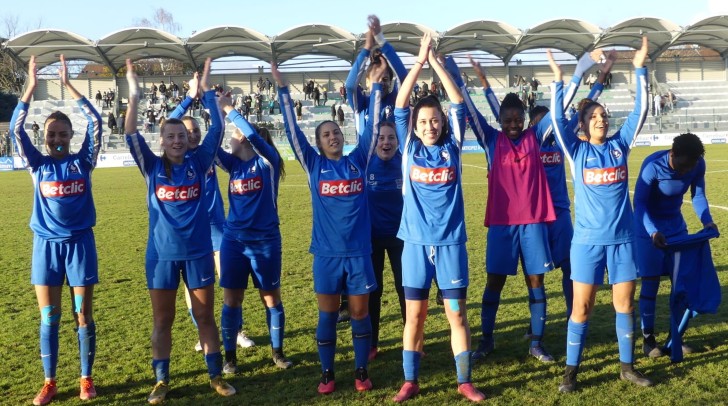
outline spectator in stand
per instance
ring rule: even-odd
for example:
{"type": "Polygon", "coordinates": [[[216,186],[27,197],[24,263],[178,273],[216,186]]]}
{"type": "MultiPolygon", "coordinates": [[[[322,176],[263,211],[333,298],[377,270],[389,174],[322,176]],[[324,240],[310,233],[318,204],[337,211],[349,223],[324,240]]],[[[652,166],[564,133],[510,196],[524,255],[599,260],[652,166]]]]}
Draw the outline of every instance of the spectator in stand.
{"type": "Polygon", "coordinates": [[[36,121],[34,121],[31,127],[34,137],[34,142],[37,147],[41,147],[43,140],[41,139],[40,132],[40,128],[36,121]]]}
{"type": "Polygon", "coordinates": [[[152,103],[156,103],[157,101],[157,91],[158,89],[156,85],[154,84],[152,84],[151,89],[151,101],[152,103]]]}
{"type": "Polygon", "coordinates": [[[257,84],[258,93],[262,93],[266,87],[266,86],[262,77],[259,77],[257,84]]]}
{"type": "Polygon", "coordinates": [[[119,130],[118,132],[121,136],[122,135],[124,134],[125,124],[125,113],[126,112],[122,111],[119,116],[117,121],[117,125],[119,130]]]}
{"type": "Polygon", "coordinates": [[[315,107],[320,105],[320,95],[321,95],[319,87],[316,85],[314,85],[313,90],[313,97],[315,107]]]}
{"type": "Polygon", "coordinates": [[[179,94],[179,86],[172,81],[170,83],[170,88],[172,92],[172,96],[176,99],[178,98],[179,94]]]}
{"type": "Polygon", "coordinates": [[[337,112],[338,124],[339,122],[339,127],[344,127],[345,119],[345,115],[341,105],[338,108],[337,112]]]}
{"type": "Polygon", "coordinates": [[[322,87],[322,91],[321,91],[323,98],[323,104],[321,105],[325,106],[328,100],[328,92],[327,87],[322,87]]]}
{"type": "Polygon", "coordinates": [[[95,98],[97,107],[101,107],[102,106],[103,98],[101,91],[100,90],[96,92],[95,98]]]}
{"type": "Polygon", "coordinates": [[[334,102],[331,107],[331,111],[332,121],[336,121],[337,117],[337,112],[336,105],[334,102]]]}
{"type": "Polygon", "coordinates": [[[274,87],[272,82],[271,82],[269,78],[266,78],[265,81],[265,87],[267,90],[267,94],[270,96],[272,92],[274,87]]]}
{"type": "Polygon", "coordinates": [[[117,122],[114,114],[112,111],[109,115],[107,119],[107,125],[109,129],[111,134],[115,134],[116,132],[117,126],[117,122]]]}
{"type": "Polygon", "coordinates": [[[339,89],[340,96],[343,104],[346,104],[347,102],[347,92],[345,86],[341,86],[339,89]]]}
{"type": "Polygon", "coordinates": [[[164,103],[167,99],[167,88],[164,82],[165,81],[161,81],[159,86],[158,87],[160,94],[161,101],[164,103]]]}
{"type": "Polygon", "coordinates": [[[295,111],[296,111],[297,121],[301,121],[302,119],[302,103],[300,100],[296,100],[294,103],[295,111]]]}
{"type": "Polygon", "coordinates": [[[653,116],[658,117],[662,115],[662,108],[661,110],[662,104],[662,97],[659,93],[655,93],[653,100],[653,116]]]}
{"type": "Polygon", "coordinates": [[[203,109],[202,111],[202,115],[201,116],[204,122],[206,132],[207,131],[208,131],[210,124],[211,117],[210,114],[207,109],[203,109]]]}

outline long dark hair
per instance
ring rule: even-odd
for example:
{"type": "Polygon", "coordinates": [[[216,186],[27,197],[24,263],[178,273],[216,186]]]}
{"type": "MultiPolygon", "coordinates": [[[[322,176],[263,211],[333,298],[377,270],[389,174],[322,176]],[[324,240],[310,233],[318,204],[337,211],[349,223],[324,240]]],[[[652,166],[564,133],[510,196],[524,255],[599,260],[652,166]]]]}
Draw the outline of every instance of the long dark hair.
{"type": "MultiPolygon", "coordinates": [[[[434,108],[442,115],[442,124],[440,133],[436,142],[436,145],[442,145],[445,137],[449,134],[450,128],[449,121],[446,114],[443,112],[442,105],[436,97],[432,95],[428,95],[428,96],[421,98],[414,107],[412,115],[415,128],[416,126],[417,119],[420,109],[424,107],[434,108]]],[[[416,135],[414,136],[418,138],[420,138],[416,135]]]]}
{"type": "Polygon", "coordinates": [[[285,168],[285,164],[276,146],[268,129],[264,127],[255,126],[255,128],[258,133],[268,144],[274,148],[278,156],[279,160],[279,164],[280,180],[284,180],[286,175],[285,168]]]}

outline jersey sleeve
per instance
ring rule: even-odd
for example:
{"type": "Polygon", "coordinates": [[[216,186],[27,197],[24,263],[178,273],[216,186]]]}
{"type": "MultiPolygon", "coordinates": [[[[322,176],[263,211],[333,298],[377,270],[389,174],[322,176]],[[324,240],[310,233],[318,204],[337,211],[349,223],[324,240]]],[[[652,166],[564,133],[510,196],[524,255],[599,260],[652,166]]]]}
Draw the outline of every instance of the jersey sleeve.
{"type": "Polygon", "coordinates": [[[593,86],[590,90],[590,91],[587,97],[588,98],[594,101],[597,101],[603,92],[604,86],[602,83],[596,82],[593,86]]]}
{"type": "Polygon", "coordinates": [[[245,136],[251,144],[256,153],[262,157],[271,164],[272,168],[278,168],[280,164],[280,157],[275,147],[269,144],[259,135],[257,131],[241,114],[234,110],[232,110],[228,115],[228,117],[245,136]]]}
{"type": "Polygon", "coordinates": [[[451,104],[449,111],[450,128],[452,140],[460,151],[461,153],[465,132],[465,120],[466,110],[465,103],[459,103],[457,104],[451,104]]]}
{"type": "Polygon", "coordinates": [[[211,121],[208,131],[199,147],[195,151],[195,155],[199,160],[202,166],[206,170],[212,165],[218,149],[221,145],[224,131],[222,112],[218,109],[215,90],[209,90],[204,93],[202,100],[205,107],[209,109],[211,121]]]}
{"type": "Polygon", "coordinates": [[[234,163],[237,158],[230,153],[227,152],[220,147],[218,149],[215,162],[221,168],[226,172],[231,173],[234,163]]]}
{"type": "MultiPolygon", "coordinates": [[[[480,146],[484,148],[487,155],[487,139],[496,139],[493,137],[497,136],[497,130],[491,132],[486,119],[475,106],[469,93],[467,87],[462,79],[459,69],[453,58],[449,56],[445,58],[444,67],[450,75],[455,83],[460,89],[464,99],[465,111],[465,118],[470,121],[472,129],[476,136],[476,139],[480,146]]],[[[499,105],[498,101],[491,89],[489,88],[484,90],[490,107],[497,120],[498,115],[499,105]]]]}
{"type": "Polygon", "coordinates": [[[158,158],[151,150],[147,144],[145,138],[137,131],[133,134],[127,134],[125,138],[131,154],[142,174],[147,178],[153,169],[155,163],[158,158]]]}
{"type": "Polygon", "coordinates": [[[95,168],[100,150],[101,146],[101,140],[103,128],[101,117],[89,100],[84,97],[76,102],[86,117],[88,123],[84,139],[79,152],[79,157],[81,161],[91,169],[95,168]]]}
{"type": "Polygon", "coordinates": [[[635,221],[645,229],[648,235],[652,236],[655,232],[659,231],[649,213],[648,209],[649,195],[653,184],[656,180],[654,165],[649,164],[653,161],[645,161],[642,166],[639,176],[635,184],[635,190],[633,200],[635,221]]]}
{"type": "Polygon", "coordinates": [[[393,71],[395,76],[393,79],[396,81],[397,90],[407,75],[408,72],[396,51],[392,45],[386,41],[381,45],[381,50],[386,59],[393,71]]]}
{"type": "Polygon", "coordinates": [[[349,104],[355,111],[355,116],[366,108],[367,101],[359,85],[365,73],[366,62],[370,54],[371,51],[363,48],[352,65],[346,80],[345,85],[349,104]]]}
{"type": "Polygon", "coordinates": [[[579,140],[577,136],[566,128],[567,124],[564,113],[563,98],[563,82],[560,81],[551,83],[551,104],[550,108],[551,122],[556,140],[569,162],[573,175],[574,171],[573,159],[574,151],[579,140]]]}
{"type": "Polygon", "coordinates": [[[25,166],[28,166],[33,169],[37,168],[41,161],[42,157],[42,153],[36,149],[25,130],[24,126],[28,112],[29,104],[19,100],[11,119],[10,125],[11,137],[17,151],[25,166]]]}
{"type": "Polygon", "coordinates": [[[696,214],[703,225],[713,222],[705,192],[705,176],[706,165],[704,159],[701,157],[698,163],[697,174],[691,185],[691,194],[693,207],[696,214]]]}
{"type": "Polygon", "coordinates": [[[382,88],[382,83],[373,83],[371,93],[369,99],[369,117],[363,129],[361,129],[358,135],[358,142],[351,155],[356,155],[360,161],[367,167],[375,148],[378,137],[381,112],[382,88]]]}
{"type": "Polygon", "coordinates": [[[184,100],[177,105],[173,111],[169,114],[167,118],[181,119],[185,114],[194,101],[194,99],[187,95],[184,100]]]}
{"type": "Polygon", "coordinates": [[[649,105],[647,99],[648,95],[647,90],[647,68],[642,67],[635,69],[636,81],[635,105],[633,110],[629,115],[623,125],[613,137],[618,137],[622,145],[628,150],[632,148],[643,125],[646,119],[649,105]]]}
{"type": "Polygon", "coordinates": [[[289,143],[297,159],[302,166],[308,179],[318,154],[309,143],[305,135],[301,130],[295,120],[295,116],[288,88],[287,86],[281,86],[278,91],[279,100],[284,126],[289,143]]]}
{"type": "Polygon", "coordinates": [[[410,119],[412,112],[411,106],[405,107],[407,108],[396,107],[394,112],[396,132],[398,140],[398,148],[400,153],[404,154],[405,149],[405,145],[409,138],[412,130],[412,124],[410,119]]]}

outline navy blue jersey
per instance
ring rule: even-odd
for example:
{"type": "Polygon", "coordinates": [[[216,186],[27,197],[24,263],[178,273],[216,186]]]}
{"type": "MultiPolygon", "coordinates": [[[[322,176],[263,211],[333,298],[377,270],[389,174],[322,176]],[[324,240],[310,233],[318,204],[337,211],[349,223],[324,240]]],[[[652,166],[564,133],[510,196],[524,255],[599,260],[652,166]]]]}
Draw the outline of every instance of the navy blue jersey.
{"type": "Polygon", "coordinates": [[[95,167],[101,143],[102,126],[101,118],[90,102],[85,97],[77,101],[88,122],[83,142],[78,153],[68,155],[63,159],[59,160],[43,154],[36,149],[24,128],[29,105],[19,100],[10,123],[12,138],[19,155],[31,174],[34,187],[34,201],[30,223],[30,227],[35,234],[44,239],[54,241],[65,241],[72,240],[91,229],[95,225],[96,215],[91,186],[91,173],[95,167]]]}
{"type": "MultiPolygon", "coordinates": [[[[686,304],[688,309],[701,313],[716,313],[721,301],[721,291],[720,284],[712,258],[708,239],[719,237],[719,233],[714,228],[707,228],[695,234],[676,236],[667,240],[667,251],[674,252],[674,266],[671,277],[672,282],[671,303],[671,308],[680,303],[686,304]]],[[[682,317],[682,311],[677,312],[678,317],[682,317]]]]}
{"type": "Polygon", "coordinates": [[[359,135],[359,141],[353,151],[337,160],[331,160],[322,155],[308,143],[306,136],[297,125],[288,88],[284,86],[279,88],[279,97],[286,133],[293,152],[306,173],[312,201],[313,219],[311,244],[309,250],[312,254],[325,257],[342,257],[371,255],[371,228],[364,183],[368,163],[373,153],[378,131],[381,89],[381,84],[373,84],[373,89],[370,99],[370,110],[373,114],[366,127],[359,135]]]}
{"type": "Polygon", "coordinates": [[[228,190],[229,212],[224,228],[225,235],[238,241],[257,241],[280,237],[277,201],[280,173],[280,157],[275,148],[267,143],[247,121],[237,111],[233,110],[227,116],[239,128],[251,144],[257,155],[252,159],[245,161],[219,148],[217,160],[219,166],[230,175],[228,190]]]}
{"type": "Polygon", "coordinates": [[[682,234],[687,234],[687,226],[682,215],[681,209],[683,201],[683,195],[690,189],[693,208],[703,225],[713,222],[705,193],[705,181],[704,177],[706,167],[704,159],[700,158],[695,168],[684,174],[679,174],[670,167],[669,162],[670,150],[654,152],[644,160],[635,188],[634,199],[634,222],[637,235],[643,237],[649,237],[654,233],[659,231],[668,238],[682,234]]]}
{"type": "Polygon", "coordinates": [[[398,151],[391,160],[383,161],[375,153],[371,159],[368,167],[366,189],[372,228],[372,238],[395,237],[399,229],[403,206],[402,188],[403,184],[402,169],[402,156],[398,151]]]}
{"type": "Polygon", "coordinates": [[[441,145],[426,146],[413,132],[411,116],[412,108],[395,108],[396,129],[400,151],[403,156],[403,190],[404,204],[398,237],[408,243],[422,245],[453,245],[466,243],[467,238],[464,220],[464,207],[461,180],[462,171],[461,160],[461,150],[464,134],[465,104],[452,104],[449,111],[450,133],[446,135],[441,145]]]}
{"type": "Polygon", "coordinates": [[[207,134],[199,147],[186,155],[183,163],[177,165],[169,164],[170,174],[167,173],[163,159],[154,154],[138,131],[134,134],[127,134],[126,140],[133,157],[145,179],[147,187],[147,204],[149,212],[149,233],[147,245],[147,259],[168,261],[197,259],[212,252],[211,234],[206,204],[203,198],[205,192],[207,172],[213,162],[222,139],[223,128],[221,115],[218,110],[214,91],[207,91],[204,95],[205,104],[210,108],[212,121],[207,134]]]}
{"type": "Polygon", "coordinates": [[[636,68],[637,86],[634,109],[622,127],[602,144],[597,145],[581,140],[571,131],[567,130],[562,99],[562,82],[552,83],[552,97],[551,106],[552,122],[556,139],[561,146],[569,163],[574,182],[575,198],[575,222],[573,243],[592,245],[607,245],[631,242],[633,238],[632,209],[629,198],[627,157],[647,116],[646,68],[636,68]]]}
{"type": "MultiPolygon", "coordinates": [[[[207,207],[208,215],[210,219],[210,224],[221,224],[225,222],[225,217],[223,201],[218,182],[215,165],[211,165],[206,174],[205,182],[206,184],[203,198],[207,207]]],[[[181,119],[194,101],[191,97],[187,96],[181,103],[177,105],[167,118],[172,118],[181,119]]]]}

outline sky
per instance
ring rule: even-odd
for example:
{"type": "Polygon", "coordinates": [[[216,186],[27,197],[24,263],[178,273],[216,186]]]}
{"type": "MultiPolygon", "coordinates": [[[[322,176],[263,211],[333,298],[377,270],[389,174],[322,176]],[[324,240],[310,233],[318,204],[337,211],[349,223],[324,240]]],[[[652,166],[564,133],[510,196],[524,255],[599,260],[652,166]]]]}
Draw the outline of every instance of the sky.
{"type": "MultiPolygon", "coordinates": [[[[708,16],[728,14],[728,0],[625,0],[593,1],[557,0],[558,7],[543,7],[549,1],[537,0],[502,1],[498,0],[458,0],[450,2],[426,0],[375,0],[363,1],[341,0],[270,0],[266,1],[218,0],[213,2],[215,8],[193,7],[186,1],[123,0],[119,2],[99,0],[93,1],[82,0],[66,1],[37,0],[33,1],[17,1],[0,12],[0,36],[7,36],[6,21],[17,19],[18,32],[22,33],[41,28],[50,28],[70,31],[92,40],[100,39],[116,31],[135,26],[135,22],[143,18],[151,19],[155,9],[162,8],[171,13],[181,29],[175,34],[183,38],[188,37],[194,32],[217,26],[241,26],[256,30],[266,35],[273,36],[296,26],[317,23],[334,25],[356,34],[366,31],[366,16],[373,13],[378,15],[383,24],[400,21],[422,24],[441,32],[465,22],[476,20],[492,20],[504,22],[523,30],[553,19],[572,18],[584,20],[605,29],[627,19],[638,17],[654,17],[666,19],[681,26],[686,26],[708,16]],[[458,7],[442,7],[451,3],[458,7]],[[514,3],[520,6],[517,12],[514,3]]],[[[195,3],[204,6],[204,0],[195,3]]]]}

